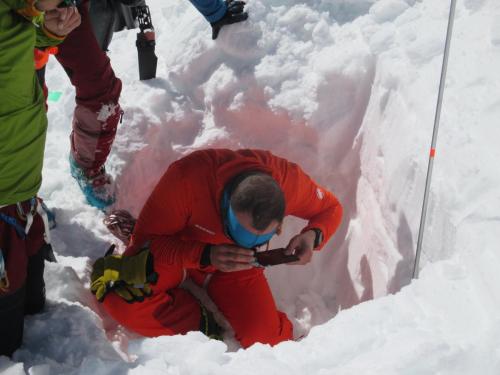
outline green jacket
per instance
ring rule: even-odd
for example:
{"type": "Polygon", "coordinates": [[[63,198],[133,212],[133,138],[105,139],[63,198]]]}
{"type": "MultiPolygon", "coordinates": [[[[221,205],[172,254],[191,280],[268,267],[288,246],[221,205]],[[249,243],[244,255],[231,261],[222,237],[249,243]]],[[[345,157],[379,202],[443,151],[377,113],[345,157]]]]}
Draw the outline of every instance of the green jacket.
{"type": "Polygon", "coordinates": [[[7,205],[28,199],[36,195],[40,187],[47,123],[43,93],[36,77],[34,65],[34,47],[52,45],[60,42],[46,37],[41,28],[35,26],[35,22],[41,20],[41,16],[37,16],[31,4],[24,0],[0,0],[0,205],[7,205]]]}

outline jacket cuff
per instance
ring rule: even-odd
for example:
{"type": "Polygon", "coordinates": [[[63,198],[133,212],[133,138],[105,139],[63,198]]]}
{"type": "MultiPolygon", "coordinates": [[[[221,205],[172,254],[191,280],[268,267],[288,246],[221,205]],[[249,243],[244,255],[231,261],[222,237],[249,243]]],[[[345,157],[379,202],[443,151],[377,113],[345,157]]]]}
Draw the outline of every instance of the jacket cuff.
{"type": "Polygon", "coordinates": [[[209,14],[202,12],[207,21],[212,24],[218,21],[223,18],[227,11],[227,6],[225,1],[221,0],[220,0],[216,2],[216,6],[214,10],[210,13],[209,14]]]}
{"type": "Polygon", "coordinates": [[[62,41],[64,40],[66,36],[61,36],[54,34],[47,29],[43,23],[41,26],[42,30],[46,36],[50,38],[58,41],[62,41]]]}
{"type": "Polygon", "coordinates": [[[204,248],[201,255],[200,262],[200,266],[202,267],[206,267],[211,265],[210,252],[211,254],[211,245],[209,244],[207,244],[204,248]]]}
{"type": "Polygon", "coordinates": [[[24,17],[30,20],[35,17],[37,17],[43,14],[43,12],[39,10],[35,7],[36,0],[27,0],[25,1],[25,5],[24,7],[17,10],[18,13],[24,17]]]}
{"type": "Polygon", "coordinates": [[[315,232],[316,236],[313,250],[321,250],[325,243],[325,232],[324,230],[321,226],[313,224],[309,225],[302,229],[301,233],[304,233],[311,230],[315,232]],[[320,236],[320,238],[317,237],[320,236]]]}

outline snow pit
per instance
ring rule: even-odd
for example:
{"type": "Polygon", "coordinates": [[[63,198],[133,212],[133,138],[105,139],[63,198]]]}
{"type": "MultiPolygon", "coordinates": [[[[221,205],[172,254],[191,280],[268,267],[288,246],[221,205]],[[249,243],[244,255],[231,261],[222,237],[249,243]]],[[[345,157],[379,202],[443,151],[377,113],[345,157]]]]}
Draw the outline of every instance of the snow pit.
{"type": "MultiPolygon", "coordinates": [[[[146,340],[125,330],[107,317],[88,291],[90,263],[104,252],[113,239],[102,223],[102,213],[86,205],[76,183],[70,178],[67,158],[74,93],[62,69],[52,59],[46,76],[50,89],[64,93],[58,103],[51,103],[42,195],[55,210],[59,223],[53,234],[59,263],[46,266],[48,307],[43,314],[27,318],[24,343],[11,359],[0,357],[1,374],[257,374],[500,374],[500,340],[498,309],[500,304],[498,239],[496,235],[500,229],[497,161],[499,157],[497,120],[500,115],[499,79],[492,79],[500,63],[499,34],[493,14],[500,14],[499,6],[495,0],[459,0],[428,217],[420,279],[409,286],[448,14],[448,2],[401,0],[248,1],[249,21],[223,30],[217,42],[211,42],[209,27],[186,0],[149,1],[157,33],[158,79],[138,82],[134,31],[115,34],[110,53],[112,64],[124,84],[121,103],[126,112],[107,166],[119,185],[118,207],[137,213],[168,164],[186,154],[203,147],[262,148],[301,164],[310,175],[338,196],[346,210],[343,224],[325,249],[307,267],[281,266],[266,271],[278,305],[293,321],[297,341],[283,343],[273,348],[258,344],[244,351],[228,336],[224,343],[208,339],[199,333],[146,340]]],[[[272,245],[284,244],[303,225],[298,219],[289,219],[285,231],[272,245]]]]}

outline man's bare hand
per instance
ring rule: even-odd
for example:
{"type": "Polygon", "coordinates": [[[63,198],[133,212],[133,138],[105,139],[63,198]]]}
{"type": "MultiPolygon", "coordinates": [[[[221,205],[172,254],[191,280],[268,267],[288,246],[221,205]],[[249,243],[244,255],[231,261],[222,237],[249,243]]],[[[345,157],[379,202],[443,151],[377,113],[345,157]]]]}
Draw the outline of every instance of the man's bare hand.
{"type": "Polygon", "coordinates": [[[231,272],[245,270],[252,268],[255,261],[254,253],[252,250],[246,249],[232,245],[212,245],[210,252],[210,257],[211,263],[217,270],[225,272],[231,272]]]}
{"type": "Polygon", "coordinates": [[[63,1],[59,0],[39,0],[35,3],[35,7],[40,11],[47,11],[51,10],[56,9],[58,5],[63,1]]]}
{"type": "Polygon", "coordinates": [[[80,15],[76,7],[70,7],[66,8],[59,8],[45,12],[44,24],[45,28],[52,33],[59,36],[64,36],[68,34],[73,30],[80,25],[81,21],[80,15]]]}
{"type": "Polygon", "coordinates": [[[299,257],[299,261],[290,263],[287,265],[303,265],[307,264],[311,261],[313,254],[314,242],[316,237],[316,233],[312,230],[310,230],[293,237],[286,248],[285,254],[289,255],[293,254],[299,257]]]}

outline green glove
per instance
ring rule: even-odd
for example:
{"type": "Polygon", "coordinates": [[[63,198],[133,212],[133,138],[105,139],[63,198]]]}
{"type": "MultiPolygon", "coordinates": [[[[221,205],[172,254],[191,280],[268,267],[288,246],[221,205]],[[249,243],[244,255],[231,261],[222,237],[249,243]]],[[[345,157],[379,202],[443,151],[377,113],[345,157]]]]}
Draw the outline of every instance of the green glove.
{"type": "Polygon", "coordinates": [[[152,292],[149,283],[156,283],[157,275],[153,270],[153,259],[149,250],[145,250],[133,256],[125,257],[118,255],[107,255],[96,260],[91,275],[91,291],[101,303],[104,299],[106,294],[113,290],[128,302],[141,301],[152,292]]]}

